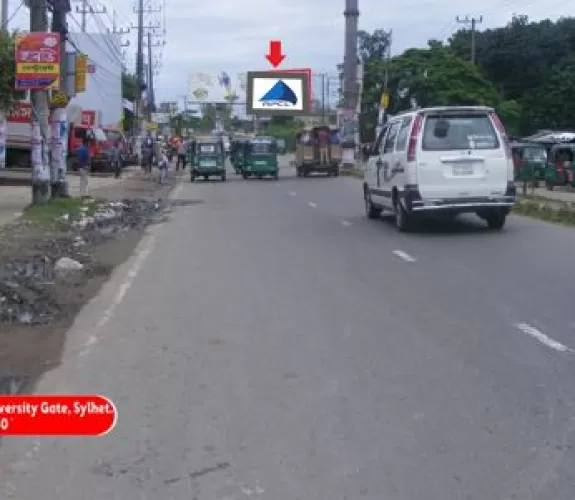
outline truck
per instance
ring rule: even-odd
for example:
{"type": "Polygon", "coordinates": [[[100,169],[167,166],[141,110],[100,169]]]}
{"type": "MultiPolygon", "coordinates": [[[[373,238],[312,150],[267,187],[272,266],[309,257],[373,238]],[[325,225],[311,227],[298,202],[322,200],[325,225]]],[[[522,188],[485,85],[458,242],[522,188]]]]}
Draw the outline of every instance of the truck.
{"type": "MultiPolygon", "coordinates": [[[[92,169],[96,171],[111,171],[111,165],[107,151],[111,145],[105,133],[96,123],[97,112],[92,110],[85,110],[71,109],[68,113],[68,124],[67,165],[69,170],[76,170],[78,166],[77,157],[75,153],[84,140],[88,140],[88,146],[90,153],[92,169]]],[[[32,105],[27,101],[21,101],[15,103],[9,112],[7,118],[7,135],[6,142],[7,150],[6,165],[10,167],[31,168],[31,139],[32,105]]]]}

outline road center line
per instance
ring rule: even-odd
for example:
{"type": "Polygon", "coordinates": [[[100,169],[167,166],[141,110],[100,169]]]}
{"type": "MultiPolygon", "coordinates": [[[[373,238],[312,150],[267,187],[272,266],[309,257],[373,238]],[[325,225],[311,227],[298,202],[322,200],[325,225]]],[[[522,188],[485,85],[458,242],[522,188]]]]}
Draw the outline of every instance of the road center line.
{"type": "Polygon", "coordinates": [[[308,202],[308,206],[312,208],[317,208],[317,204],[316,204],[312,202],[308,202]]]}
{"type": "Polygon", "coordinates": [[[393,252],[392,253],[407,262],[416,262],[416,259],[405,252],[401,250],[393,250],[393,252]]]}
{"type": "Polygon", "coordinates": [[[536,328],[528,324],[524,323],[518,323],[514,325],[519,329],[519,330],[528,335],[534,338],[546,346],[556,351],[561,352],[572,352],[573,350],[553,339],[549,337],[536,328]]]}
{"type": "Polygon", "coordinates": [[[288,194],[290,195],[288,196],[296,196],[296,192],[292,191],[291,190],[288,194]]]}
{"type": "Polygon", "coordinates": [[[342,220],[340,221],[343,226],[348,227],[352,225],[353,224],[349,221],[345,220],[342,220]]]}

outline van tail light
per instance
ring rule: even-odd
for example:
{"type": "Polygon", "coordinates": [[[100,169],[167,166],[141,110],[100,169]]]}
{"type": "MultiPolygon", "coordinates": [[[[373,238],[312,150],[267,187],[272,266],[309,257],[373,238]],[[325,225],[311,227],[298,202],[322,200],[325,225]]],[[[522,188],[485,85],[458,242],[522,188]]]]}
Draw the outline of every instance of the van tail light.
{"type": "Polygon", "coordinates": [[[416,157],[416,151],[419,135],[421,131],[423,120],[423,116],[419,113],[415,118],[410,135],[407,156],[407,161],[411,162],[415,161],[416,157]]]}
{"type": "Polygon", "coordinates": [[[500,119],[496,113],[491,113],[492,120],[496,127],[504,142],[506,155],[508,159],[512,159],[512,153],[509,140],[507,134],[503,125],[500,119]]]}

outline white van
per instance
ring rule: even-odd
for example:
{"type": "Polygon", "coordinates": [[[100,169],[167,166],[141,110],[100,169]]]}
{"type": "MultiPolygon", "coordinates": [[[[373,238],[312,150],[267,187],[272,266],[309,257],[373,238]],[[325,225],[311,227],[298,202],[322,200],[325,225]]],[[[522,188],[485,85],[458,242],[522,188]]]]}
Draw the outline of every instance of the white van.
{"type": "Polygon", "coordinates": [[[369,159],[364,181],[364,196],[366,212],[369,218],[377,218],[384,209],[394,213],[397,227],[401,232],[407,230],[417,215],[439,213],[454,216],[463,213],[475,213],[486,221],[490,229],[502,229],[507,216],[515,202],[515,191],[512,157],[504,127],[493,109],[488,107],[462,107],[458,106],[417,109],[396,115],[387,122],[378,137],[369,159]]]}

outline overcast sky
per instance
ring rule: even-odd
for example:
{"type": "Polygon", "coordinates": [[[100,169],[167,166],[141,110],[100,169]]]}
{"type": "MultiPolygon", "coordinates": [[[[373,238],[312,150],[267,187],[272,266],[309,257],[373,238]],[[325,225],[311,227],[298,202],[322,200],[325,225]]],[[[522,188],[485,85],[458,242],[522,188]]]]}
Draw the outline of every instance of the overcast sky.
{"type": "MultiPolygon", "coordinates": [[[[239,73],[271,68],[264,58],[270,39],[282,39],[286,59],[281,68],[311,67],[315,73],[327,73],[336,78],[336,65],[342,61],[344,44],[344,0],[169,0],[163,13],[150,14],[147,23],[166,25],[166,45],[161,52],[162,67],[156,81],[157,100],[182,100],[188,89],[188,74],[201,72],[216,76],[224,70],[233,77],[239,73]]],[[[486,0],[476,4],[452,0],[399,0],[387,2],[379,0],[359,0],[360,8],[359,28],[368,31],[380,28],[393,29],[393,52],[398,53],[410,47],[424,46],[429,38],[445,39],[460,26],[455,20],[456,16],[484,16],[480,29],[504,25],[514,13],[525,14],[533,19],[556,18],[562,15],[567,4],[565,0],[486,0]],[[461,10],[467,4],[469,10],[461,10]]],[[[108,13],[88,17],[88,30],[99,31],[112,25],[114,8],[118,28],[127,28],[136,21],[132,1],[89,0],[94,7],[106,5],[108,13]]],[[[135,29],[123,39],[131,45],[125,49],[128,68],[135,68],[135,29]]],[[[28,9],[22,8],[11,21],[11,27],[28,29],[28,9]]],[[[77,30],[81,15],[74,12],[70,24],[71,30],[77,30]]],[[[21,0],[9,0],[11,14],[19,6],[21,0]]],[[[156,6],[161,6],[165,0],[152,0],[156,6]]],[[[219,90],[213,92],[214,97],[223,93],[219,90]]],[[[73,9],[82,4],[76,1],[73,9]]]]}

